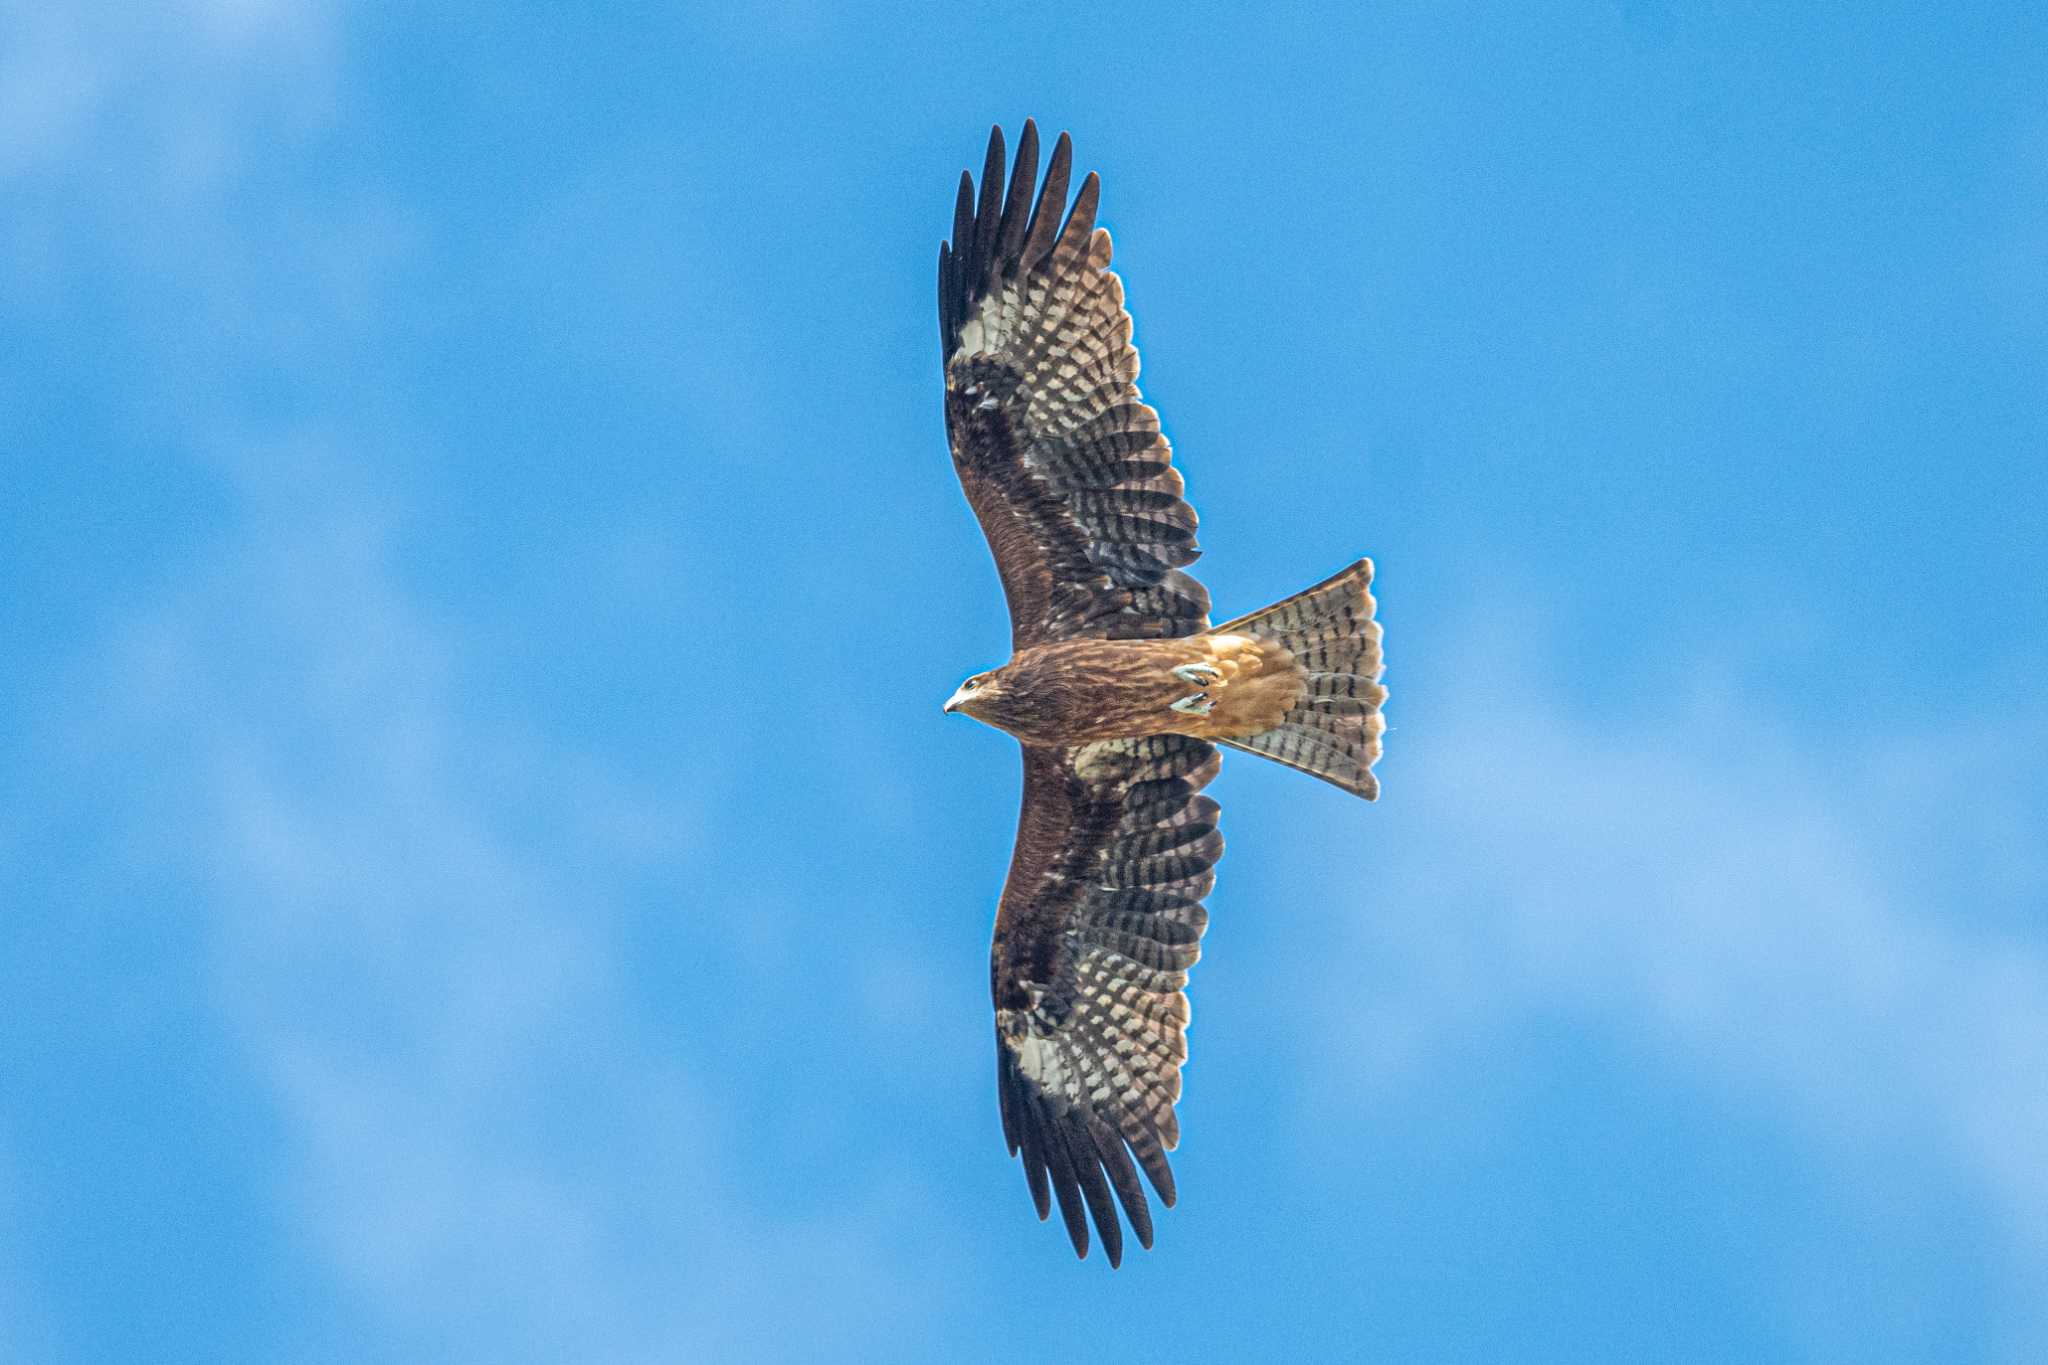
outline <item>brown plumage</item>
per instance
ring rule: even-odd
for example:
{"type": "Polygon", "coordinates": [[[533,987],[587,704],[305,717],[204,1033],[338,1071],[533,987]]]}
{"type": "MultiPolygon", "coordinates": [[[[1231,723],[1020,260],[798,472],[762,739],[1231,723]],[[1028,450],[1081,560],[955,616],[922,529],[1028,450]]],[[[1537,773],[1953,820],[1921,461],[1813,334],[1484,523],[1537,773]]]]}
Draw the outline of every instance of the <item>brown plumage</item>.
{"type": "Polygon", "coordinates": [[[1169,1207],[1176,1194],[1165,1154],[1176,1146],[1188,968],[1196,961],[1221,842],[1216,801],[1201,793],[1219,768],[1218,744],[1260,754],[1374,800],[1385,694],[1368,560],[1275,605],[1211,630],[1207,589],[1183,570],[1197,558],[1196,520],[1156,414],[1137,394],[1138,359],[1107,232],[1093,225],[1100,182],[1088,174],[1066,215],[1071,143],[1061,134],[1037,194],[1038,131],[1027,120],[1005,191],[1005,139],[993,130],[980,187],[963,172],[951,240],[940,247],[939,296],[948,433],[958,476],[991,546],[1011,613],[1013,658],[1001,668],[968,679],[947,705],[1008,731],[1024,746],[1024,794],[1017,841],[998,911],[991,961],[1002,1125],[1010,1151],[1020,1156],[1041,1219],[1056,1200],[1077,1253],[1087,1255],[1091,1217],[1112,1266],[1122,1257],[1118,1203],[1141,1245],[1152,1245],[1152,1222],[1139,1171],[1169,1207]]]}
{"type": "Polygon", "coordinates": [[[1030,744],[1067,745],[1093,740],[1171,733],[1207,738],[1255,734],[1276,725],[1304,693],[1305,675],[1284,647],[1252,637],[1202,635],[1183,639],[1148,641],[1059,640],[1025,647],[955,707],[1030,744]],[[1209,713],[1177,712],[1170,708],[1179,699],[1205,691],[1213,701],[1209,713]],[[1192,685],[1172,670],[1193,665],[1215,670],[1215,679],[1192,685]]]}

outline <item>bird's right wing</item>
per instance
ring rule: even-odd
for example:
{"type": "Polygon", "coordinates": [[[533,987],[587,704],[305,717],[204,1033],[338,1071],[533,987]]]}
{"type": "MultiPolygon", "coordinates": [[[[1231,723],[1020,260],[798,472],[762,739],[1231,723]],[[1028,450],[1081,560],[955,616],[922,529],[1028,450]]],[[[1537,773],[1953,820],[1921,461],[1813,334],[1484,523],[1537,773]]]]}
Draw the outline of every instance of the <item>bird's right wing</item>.
{"type": "Polygon", "coordinates": [[[1024,803],[1013,861],[999,909],[991,959],[1002,1126],[1010,1152],[1021,1156],[1039,1217],[1046,1218],[1055,1194],[1076,1252],[1086,1257],[1090,1213],[1111,1265],[1120,1263],[1122,1240],[1112,1190],[1142,1246],[1152,1245],[1151,1215],[1136,1170],[1142,1169],[1167,1207],[1176,1197],[1166,1153],[1179,1143],[1174,1104],[1180,1096],[1188,1007],[1183,990],[1208,918],[1204,905],[1222,849],[1216,801],[1199,793],[1220,767],[1214,746],[1185,736],[1164,735],[1059,748],[1024,747],[1024,803]]]}

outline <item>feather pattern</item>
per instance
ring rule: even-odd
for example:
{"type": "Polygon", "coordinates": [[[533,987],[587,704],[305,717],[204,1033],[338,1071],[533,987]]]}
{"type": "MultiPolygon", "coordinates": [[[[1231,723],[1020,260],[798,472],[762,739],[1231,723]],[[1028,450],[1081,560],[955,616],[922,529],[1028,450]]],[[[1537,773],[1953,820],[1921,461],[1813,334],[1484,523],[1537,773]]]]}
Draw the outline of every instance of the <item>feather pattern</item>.
{"type": "Polygon", "coordinates": [[[1087,175],[1062,223],[1072,160],[1070,139],[1060,135],[1034,202],[1039,134],[1027,120],[1005,190],[1005,146],[1001,128],[993,129],[979,187],[964,172],[956,199],[953,236],[940,252],[939,307],[945,369],[947,426],[957,474],[990,543],[1010,606],[1014,646],[1073,638],[1174,638],[1206,628],[1209,594],[1183,568],[1197,559],[1196,520],[1154,411],[1135,387],[1139,366],[1121,281],[1111,270],[1110,234],[1094,224],[1100,181],[1087,175]]]}
{"type": "Polygon", "coordinates": [[[1220,766],[1217,751],[1207,742],[1171,734],[1094,742],[1067,748],[1025,746],[1025,791],[1016,849],[1000,906],[990,966],[997,1021],[998,1085],[1005,1143],[1021,1160],[1040,1218],[1057,1203],[1077,1254],[1087,1255],[1090,1220],[1112,1266],[1120,1262],[1123,1244],[1117,1204],[1142,1247],[1152,1246],[1152,1221],[1138,1174],[1141,1170],[1165,1205],[1175,1203],[1175,1187],[1166,1154],[1179,1143],[1176,1116],[1189,1011],[1184,989],[1208,916],[1203,904],[1223,848],[1216,801],[1200,793],[1220,766]]]}
{"type": "Polygon", "coordinates": [[[1301,693],[1277,724],[1253,734],[1239,734],[1220,741],[1230,746],[1267,757],[1373,801],[1380,788],[1372,770],[1380,756],[1385,725],[1380,711],[1388,692],[1379,680],[1382,672],[1381,632],[1371,591],[1373,562],[1363,559],[1328,579],[1267,608],[1218,627],[1218,633],[1240,631],[1281,645],[1304,675],[1301,693]]]}

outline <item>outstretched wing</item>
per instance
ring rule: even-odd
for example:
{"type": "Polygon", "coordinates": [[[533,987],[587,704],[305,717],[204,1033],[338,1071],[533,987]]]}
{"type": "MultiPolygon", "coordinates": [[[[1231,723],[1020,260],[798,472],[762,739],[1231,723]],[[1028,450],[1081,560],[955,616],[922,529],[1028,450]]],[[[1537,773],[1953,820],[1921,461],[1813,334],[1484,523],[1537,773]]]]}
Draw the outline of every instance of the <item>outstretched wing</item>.
{"type": "Polygon", "coordinates": [[[1142,1169],[1167,1207],[1176,1199],[1166,1153],[1178,1145],[1177,1101],[1189,1011],[1183,989],[1208,919],[1204,905],[1222,849],[1216,801],[1200,793],[1220,764],[1211,744],[1175,734],[1057,748],[1025,747],[1024,803],[1013,862],[1000,905],[991,958],[1002,1126],[1011,1154],[1020,1154],[1039,1217],[1047,1218],[1055,1194],[1076,1252],[1087,1255],[1090,1213],[1112,1267],[1121,1262],[1122,1240],[1112,1190],[1143,1247],[1152,1245],[1152,1218],[1136,1170],[1142,1169]]]}
{"type": "Polygon", "coordinates": [[[952,241],[940,249],[939,294],[948,432],[957,472],[993,551],[1012,617],[1014,647],[1065,638],[1164,638],[1196,633],[1207,626],[1208,594],[1182,567],[1197,558],[1196,521],[1154,410],[1141,400],[1135,383],[1139,364],[1106,230],[1094,227],[1099,178],[1087,175],[1062,226],[1071,162],[1070,139],[1062,132],[1034,203],[1038,153],[1036,124],[1026,121],[1005,195],[1005,149],[1001,128],[993,129],[978,198],[971,173],[961,176],[952,241]]]}

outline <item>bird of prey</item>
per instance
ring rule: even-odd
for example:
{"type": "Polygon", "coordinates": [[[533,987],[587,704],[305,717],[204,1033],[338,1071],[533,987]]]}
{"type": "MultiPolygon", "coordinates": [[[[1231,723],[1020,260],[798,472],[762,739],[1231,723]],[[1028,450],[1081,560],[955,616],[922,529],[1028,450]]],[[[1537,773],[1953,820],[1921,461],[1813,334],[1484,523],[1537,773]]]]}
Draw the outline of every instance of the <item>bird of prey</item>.
{"type": "Polygon", "coordinates": [[[1221,843],[1217,802],[1201,793],[1219,769],[1218,745],[1265,756],[1374,800],[1385,694],[1369,559],[1263,610],[1211,627],[1209,592],[1184,570],[1197,558],[1196,520],[1156,414],[1136,389],[1139,362],[1107,231],[1094,225],[1100,181],[1090,172],[1067,208],[1072,146],[1062,132],[1039,184],[1037,128],[1026,121],[1007,182],[1004,134],[993,129],[979,188],[962,172],[951,240],[939,249],[939,298],[947,429],[956,472],[993,552],[1012,620],[1012,658],[1001,667],[966,678],[946,705],[1017,737],[1024,753],[1022,809],[1010,871],[999,901],[991,961],[1001,1124],[1010,1153],[1019,1156],[1041,1221],[1056,1197],[1077,1255],[1088,1254],[1090,1214],[1111,1266],[1121,1262],[1122,1236],[1112,1193],[1143,1247],[1154,1241],[1140,1170],[1167,1207],[1176,1191],[1165,1153],[1175,1148],[1187,1021],[1186,972],[1196,962],[1221,843]]]}

